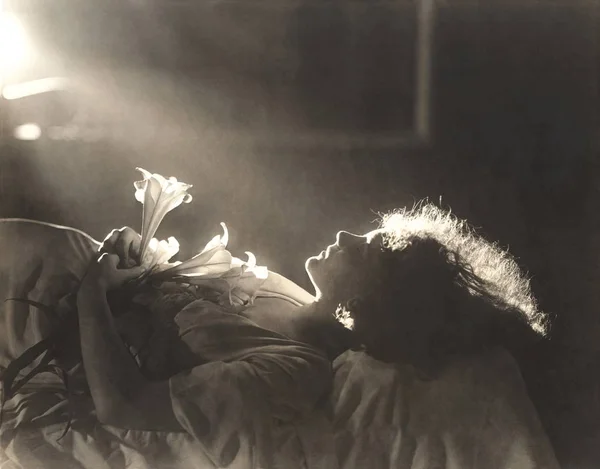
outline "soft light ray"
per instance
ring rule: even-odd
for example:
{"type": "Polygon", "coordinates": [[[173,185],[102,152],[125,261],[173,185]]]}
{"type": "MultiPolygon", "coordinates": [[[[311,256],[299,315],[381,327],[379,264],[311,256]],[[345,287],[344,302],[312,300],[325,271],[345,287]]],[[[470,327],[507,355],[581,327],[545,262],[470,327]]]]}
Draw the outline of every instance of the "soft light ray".
{"type": "Polygon", "coordinates": [[[21,83],[8,85],[2,89],[2,96],[8,100],[14,100],[49,92],[67,90],[69,87],[69,80],[62,77],[50,77],[21,83]]]}
{"type": "Polygon", "coordinates": [[[13,14],[0,10],[0,80],[9,75],[25,63],[31,58],[32,50],[29,38],[25,29],[19,19],[13,14]]]}

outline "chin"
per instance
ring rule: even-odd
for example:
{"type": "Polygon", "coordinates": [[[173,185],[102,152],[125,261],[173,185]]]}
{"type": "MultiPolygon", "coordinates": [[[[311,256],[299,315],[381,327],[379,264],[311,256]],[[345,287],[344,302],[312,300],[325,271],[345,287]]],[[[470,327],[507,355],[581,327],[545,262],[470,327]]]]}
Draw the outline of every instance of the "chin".
{"type": "Polygon", "coordinates": [[[315,290],[315,295],[318,300],[321,296],[321,292],[316,282],[314,277],[315,269],[318,265],[321,259],[318,257],[314,256],[307,259],[305,263],[305,269],[312,284],[315,290]]]}
{"type": "Polygon", "coordinates": [[[311,271],[314,271],[314,269],[319,263],[321,259],[319,256],[313,256],[308,258],[305,262],[305,269],[309,275],[311,275],[311,271]]]}

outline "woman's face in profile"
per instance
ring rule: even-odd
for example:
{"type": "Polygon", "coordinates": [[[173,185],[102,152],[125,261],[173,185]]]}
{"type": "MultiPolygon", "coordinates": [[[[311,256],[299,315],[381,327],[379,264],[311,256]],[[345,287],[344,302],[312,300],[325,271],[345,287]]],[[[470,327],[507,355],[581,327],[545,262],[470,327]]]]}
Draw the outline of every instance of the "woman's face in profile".
{"type": "Polygon", "coordinates": [[[341,303],[360,295],[373,275],[377,275],[377,262],[383,241],[383,230],[376,230],[363,235],[357,235],[344,231],[337,232],[335,243],[329,246],[316,256],[310,257],[306,262],[306,270],[316,290],[318,298],[341,303]]]}

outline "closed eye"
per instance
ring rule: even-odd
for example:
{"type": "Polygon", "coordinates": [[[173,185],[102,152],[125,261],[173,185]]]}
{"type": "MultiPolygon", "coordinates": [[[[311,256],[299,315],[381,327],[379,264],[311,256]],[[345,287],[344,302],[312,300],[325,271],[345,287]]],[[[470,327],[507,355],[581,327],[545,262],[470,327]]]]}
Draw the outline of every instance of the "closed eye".
{"type": "Polygon", "coordinates": [[[346,246],[339,251],[341,253],[347,255],[350,260],[354,262],[359,262],[364,260],[367,256],[369,245],[364,242],[359,242],[349,246],[346,246]]]}

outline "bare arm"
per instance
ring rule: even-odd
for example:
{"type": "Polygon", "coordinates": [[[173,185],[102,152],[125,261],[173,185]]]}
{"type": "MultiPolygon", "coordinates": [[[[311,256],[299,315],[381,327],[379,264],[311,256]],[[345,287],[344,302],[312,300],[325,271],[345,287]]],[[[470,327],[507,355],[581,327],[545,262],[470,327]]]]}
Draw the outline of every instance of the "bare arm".
{"type": "Polygon", "coordinates": [[[77,305],[79,318],[81,346],[85,371],[99,420],[103,423],[133,430],[183,431],[173,413],[168,381],[152,382],[145,378],[119,336],[106,297],[107,288],[101,283],[92,278],[85,279],[78,294],[77,305]]]}

